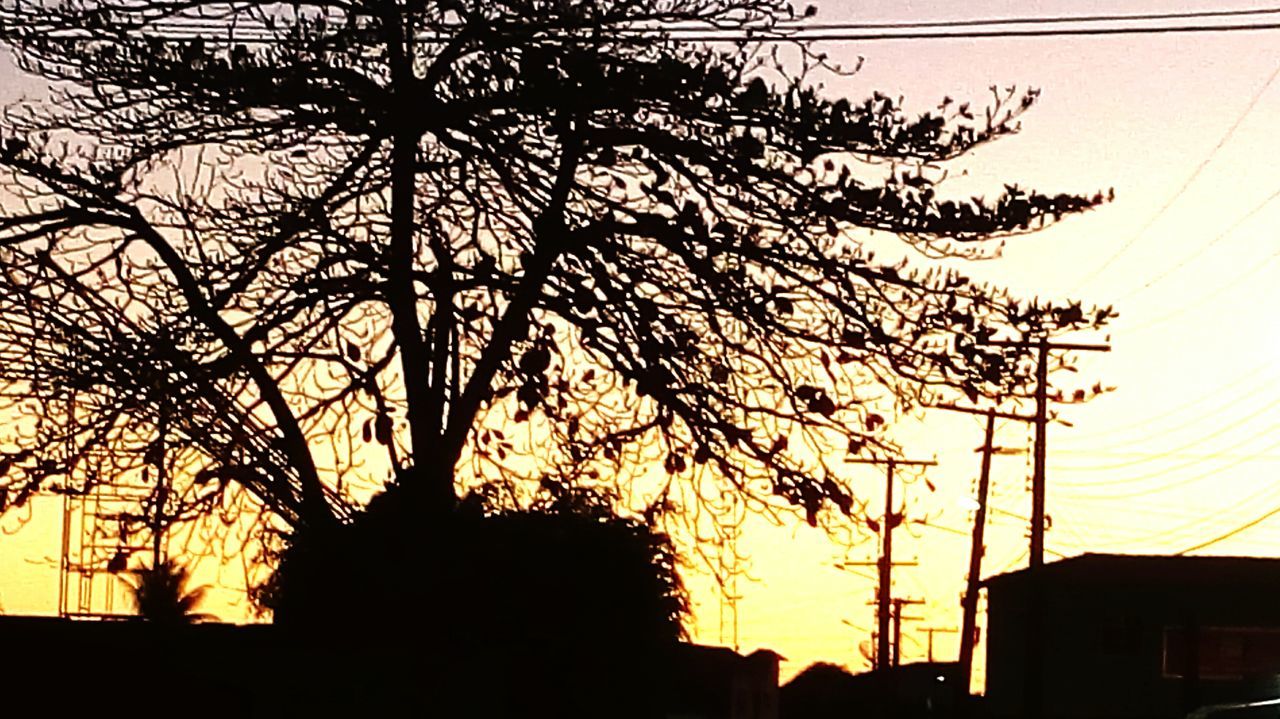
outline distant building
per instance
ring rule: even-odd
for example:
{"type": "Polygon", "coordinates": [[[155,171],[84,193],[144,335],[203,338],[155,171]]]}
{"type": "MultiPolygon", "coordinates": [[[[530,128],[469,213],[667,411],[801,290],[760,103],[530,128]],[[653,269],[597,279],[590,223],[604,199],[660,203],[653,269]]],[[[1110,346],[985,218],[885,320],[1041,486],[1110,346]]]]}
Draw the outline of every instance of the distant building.
{"type": "Polygon", "coordinates": [[[821,663],[811,665],[780,689],[780,719],[925,719],[955,716],[961,685],[957,663],[921,662],[905,664],[884,670],[853,674],[838,666],[821,663]]]}
{"type": "Polygon", "coordinates": [[[664,704],[667,719],[778,719],[778,697],[779,655],[769,650],[760,650],[745,656],[725,647],[682,644],[677,647],[667,672],[668,682],[664,704]]]}
{"type": "MultiPolygon", "coordinates": [[[[1183,717],[1200,706],[1280,698],[1280,560],[1256,558],[1107,555],[1088,554],[1046,565],[1038,571],[1024,570],[988,578],[987,682],[984,714],[994,717],[1037,716],[1027,701],[1036,694],[1032,677],[1040,674],[1040,716],[1046,719],[1142,718],[1183,717]],[[1038,642],[1033,621],[1038,579],[1042,625],[1038,642]]],[[[1238,712],[1221,716],[1241,719],[1248,714],[1238,712]]]]}

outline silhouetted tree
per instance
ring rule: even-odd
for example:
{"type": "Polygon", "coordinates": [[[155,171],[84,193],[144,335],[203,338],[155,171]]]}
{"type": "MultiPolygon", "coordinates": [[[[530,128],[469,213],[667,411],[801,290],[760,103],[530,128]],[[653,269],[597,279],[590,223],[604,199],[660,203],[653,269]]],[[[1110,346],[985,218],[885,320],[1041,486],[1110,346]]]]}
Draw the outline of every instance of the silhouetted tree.
{"type": "Polygon", "coordinates": [[[212,0],[72,0],[0,3],[0,37],[24,69],[50,81],[52,101],[8,110],[0,134],[0,365],[6,414],[24,417],[2,469],[0,503],[19,505],[37,491],[81,491],[94,482],[137,477],[158,452],[184,482],[167,496],[175,522],[227,511],[248,495],[285,528],[342,525],[394,470],[400,497],[424,522],[443,522],[465,485],[500,476],[519,496],[519,477],[549,477],[566,487],[615,482],[647,518],[683,517],[695,532],[711,533],[745,509],[793,508],[813,523],[858,507],[836,456],[892,452],[883,414],[948,394],[1019,395],[1031,376],[1025,351],[984,345],[994,335],[1029,336],[1100,327],[1111,311],[1017,299],[929,259],[992,256],[1002,240],[1104,202],[1103,196],[1045,195],[1011,186],[989,200],[947,196],[941,165],[1011,131],[1036,94],[998,91],[984,115],[949,100],[917,117],[883,94],[855,102],[822,90],[821,78],[842,71],[804,45],[686,42],[680,34],[785,28],[796,14],[784,0],[458,0],[450,2],[363,0],[234,5],[212,0]]]}
{"type": "Polygon", "coordinates": [[[190,574],[187,569],[169,557],[155,566],[134,570],[126,581],[130,587],[130,595],[138,615],[150,622],[171,626],[195,623],[207,617],[196,611],[204,599],[206,587],[189,587],[190,574]]]}

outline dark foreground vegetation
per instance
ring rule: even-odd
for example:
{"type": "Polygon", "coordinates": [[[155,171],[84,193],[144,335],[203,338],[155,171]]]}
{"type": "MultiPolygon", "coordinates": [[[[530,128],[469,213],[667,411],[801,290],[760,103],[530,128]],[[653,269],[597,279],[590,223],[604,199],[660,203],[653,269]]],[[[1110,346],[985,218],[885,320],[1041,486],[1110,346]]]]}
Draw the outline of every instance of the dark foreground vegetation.
{"type": "Polygon", "coordinates": [[[437,522],[424,525],[393,492],[378,497],[349,525],[299,534],[282,558],[276,579],[259,598],[274,610],[281,636],[303,645],[319,640],[343,653],[369,654],[378,670],[365,678],[388,707],[427,708],[446,706],[487,715],[589,716],[619,701],[613,716],[656,716],[653,691],[682,633],[687,604],[670,541],[640,522],[615,517],[608,498],[594,493],[574,492],[543,496],[527,509],[497,509],[491,501],[474,494],[437,522]]]}

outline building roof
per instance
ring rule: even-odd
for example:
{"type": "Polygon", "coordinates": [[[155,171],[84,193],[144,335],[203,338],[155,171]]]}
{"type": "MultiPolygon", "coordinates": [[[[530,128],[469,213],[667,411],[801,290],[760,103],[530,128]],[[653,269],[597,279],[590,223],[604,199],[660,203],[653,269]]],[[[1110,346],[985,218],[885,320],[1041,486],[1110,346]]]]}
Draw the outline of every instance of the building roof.
{"type": "MultiPolygon", "coordinates": [[[[1280,558],[1102,554],[1089,553],[1046,564],[1037,571],[1043,581],[1058,584],[1086,585],[1091,584],[1120,584],[1158,587],[1227,584],[1235,587],[1248,586],[1280,587],[1280,558]]],[[[1012,586],[1025,583],[1034,574],[1029,567],[1016,571],[989,577],[982,584],[991,587],[1012,586]]]]}

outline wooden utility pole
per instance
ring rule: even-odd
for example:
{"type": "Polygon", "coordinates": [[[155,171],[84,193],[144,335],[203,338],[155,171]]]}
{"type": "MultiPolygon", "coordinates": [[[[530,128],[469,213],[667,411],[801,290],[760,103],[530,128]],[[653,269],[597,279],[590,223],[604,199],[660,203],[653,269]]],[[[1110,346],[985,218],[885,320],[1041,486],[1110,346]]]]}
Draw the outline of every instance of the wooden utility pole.
{"type": "Polygon", "coordinates": [[[892,549],[892,532],[900,522],[904,510],[895,522],[894,501],[894,471],[897,466],[936,466],[936,460],[918,460],[850,458],[848,463],[886,465],[886,487],[884,516],[881,525],[881,554],[877,562],[878,572],[877,603],[877,641],[876,664],[878,669],[888,668],[890,654],[891,591],[892,549]]]}
{"type": "Polygon", "coordinates": [[[969,691],[976,638],[976,618],[982,558],[985,550],[984,540],[987,506],[989,491],[991,458],[994,451],[994,437],[996,412],[994,408],[987,410],[987,417],[978,490],[978,507],[975,515],[971,546],[969,568],[963,602],[962,635],[959,659],[960,676],[965,692],[969,691]]]}
{"type": "Polygon", "coordinates": [[[1027,651],[1024,679],[1023,715],[1028,719],[1039,719],[1043,714],[1043,665],[1045,649],[1045,602],[1039,570],[1044,565],[1044,544],[1047,477],[1048,374],[1049,354],[1051,350],[1090,351],[1110,351],[1109,345],[1052,342],[1044,335],[1035,340],[1007,341],[991,341],[984,343],[991,346],[1035,348],[1037,353],[1034,467],[1032,482],[1032,506],[1029,566],[1031,583],[1030,596],[1028,600],[1028,625],[1026,629],[1027,651]]]}
{"type": "Polygon", "coordinates": [[[923,600],[898,598],[892,598],[893,614],[893,642],[891,667],[900,667],[901,652],[902,622],[906,620],[914,621],[924,619],[920,617],[904,617],[902,611],[905,606],[925,604],[923,600]]]}
{"type": "MultiPolygon", "coordinates": [[[[873,669],[880,669],[892,666],[892,651],[887,654],[880,654],[881,646],[879,641],[880,631],[876,629],[871,631],[870,638],[873,647],[869,656],[873,669]]],[[[845,569],[855,567],[879,567],[881,563],[879,559],[871,562],[844,562],[835,564],[836,568],[845,569]]],[[[895,561],[890,564],[890,568],[905,567],[915,567],[920,565],[917,561],[895,561]]],[[[869,602],[868,606],[878,607],[880,595],[878,580],[876,597],[869,602]]],[[[882,625],[877,614],[877,627],[882,625]]],[[[892,622],[892,613],[889,613],[890,623],[892,622]]],[[[892,605],[892,597],[890,597],[890,608],[892,605]]],[[[891,649],[892,639],[889,644],[891,649]]]]}
{"type": "Polygon", "coordinates": [[[959,630],[953,627],[949,628],[931,627],[924,627],[920,629],[927,634],[927,658],[930,663],[935,662],[934,643],[934,637],[935,633],[955,633],[959,630]]]}
{"type": "Polygon", "coordinates": [[[1046,335],[1036,340],[1008,341],[988,341],[984,345],[1026,348],[1033,347],[1037,349],[1035,432],[1034,463],[1032,483],[1032,509],[1029,566],[1034,569],[1044,564],[1044,545],[1046,490],[1047,427],[1048,423],[1048,374],[1049,354],[1051,350],[1092,351],[1110,351],[1110,345],[1051,342],[1046,335]]]}
{"type": "Polygon", "coordinates": [[[1049,342],[1047,337],[1041,336],[1037,348],[1037,369],[1035,430],[1030,549],[1029,564],[1033,569],[1042,566],[1044,561],[1044,542],[1047,483],[1047,473],[1048,373],[1048,358],[1049,342]]]}
{"type": "Polygon", "coordinates": [[[979,450],[982,454],[977,500],[978,506],[975,516],[965,593],[962,602],[963,612],[959,661],[960,678],[967,692],[972,671],[973,656],[976,640],[976,619],[982,559],[985,551],[984,536],[990,481],[991,457],[998,451],[994,444],[995,420],[999,418],[1028,422],[1037,418],[1011,413],[998,412],[995,408],[982,410],[943,403],[939,408],[953,411],[986,416],[984,444],[979,450]]]}

